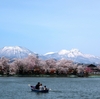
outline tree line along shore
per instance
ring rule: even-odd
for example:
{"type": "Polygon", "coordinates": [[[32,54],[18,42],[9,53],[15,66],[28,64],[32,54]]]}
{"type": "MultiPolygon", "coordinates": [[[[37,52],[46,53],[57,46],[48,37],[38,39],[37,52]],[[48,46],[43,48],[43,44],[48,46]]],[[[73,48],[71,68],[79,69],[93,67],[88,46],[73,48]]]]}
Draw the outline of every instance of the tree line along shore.
{"type": "Polygon", "coordinates": [[[74,61],[64,59],[60,60],[51,59],[45,60],[39,59],[38,57],[34,56],[28,56],[28,57],[21,59],[17,59],[11,60],[7,58],[4,57],[0,58],[0,76],[3,77],[7,76],[22,77],[26,77],[24,76],[31,77],[88,77],[96,75],[99,76],[100,74],[100,64],[90,64],[76,63],[72,62],[74,61]]]}

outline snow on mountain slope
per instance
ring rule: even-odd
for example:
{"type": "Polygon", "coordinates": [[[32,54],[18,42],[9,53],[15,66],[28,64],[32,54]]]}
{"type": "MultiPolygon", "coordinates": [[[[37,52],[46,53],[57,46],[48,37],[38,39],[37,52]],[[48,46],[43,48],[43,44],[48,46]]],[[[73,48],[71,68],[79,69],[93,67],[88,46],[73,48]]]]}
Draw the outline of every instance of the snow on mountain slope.
{"type": "Polygon", "coordinates": [[[6,46],[0,49],[0,57],[14,58],[23,58],[28,56],[29,55],[35,54],[33,52],[25,48],[18,46],[6,46]]]}
{"type": "Polygon", "coordinates": [[[81,53],[78,49],[67,50],[63,49],[65,50],[62,50],[58,52],[54,53],[56,52],[53,52],[50,54],[51,53],[43,55],[48,58],[46,59],[53,58],[58,60],[63,58],[67,59],[72,60],[75,62],[88,63],[100,63],[100,57],[97,57],[93,55],[85,54],[81,53]]]}
{"type": "Polygon", "coordinates": [[[73,49],[69,51],[67,50],[62,50],[59,52],[57,53],[60,55],[67,55],[69,57],[75,57],[81,55],[82,57],[82,53],[77,49],[73,49]]]}
{"type": "Polygon", "coordinates": [[[84,54],[79,51],[78,49],[67,50],[63,49],[65,50],[62,50],[58,52],[49,52],[43,55],[47,56],[50,55],[57,54],[61,56],[74,57],[82,56],[83,57],[89,58],[93,57],[91,58],[96,58],[96,56],[88,54],[84,54]]]}
{"type": "Polygon", "coordinates": [[[49,52],[45,54],[43,55],[48,55],[56,53],[54,52],[49,52]]]}
{"type": "MultiPolygon", "coordinates": [[[[73,60],[74,62],[85,63],[100,63],[100,57],[97,57],[93,55],[88,54],[84,54],[77,49],[67,50],[63,49],[65,50],[62,50],[58,52],[49,52],[43,55],[38,55],[39,58],[46,60],[47,59],[52,59],[50,58],[58,60],[63,59],[73,60]]],[[[23,58],[28,56],[29,55],[36,55],[36,54],[29,50],[25,48],[18,46],[6,46],[0,49],[0,57],[4,57],[12,59],[15,58],[23,58]]]]}

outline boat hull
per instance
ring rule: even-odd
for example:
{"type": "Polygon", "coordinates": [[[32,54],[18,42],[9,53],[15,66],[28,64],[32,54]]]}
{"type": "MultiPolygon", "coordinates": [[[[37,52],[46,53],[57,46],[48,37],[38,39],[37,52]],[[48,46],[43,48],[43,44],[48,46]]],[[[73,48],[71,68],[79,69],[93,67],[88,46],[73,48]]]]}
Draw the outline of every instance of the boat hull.
{"type": "Polygon", "coordinates": [[[50,92],[49,91],[49,89],[45,90],[39,90],[34,88],[36,87],[32,86],[31,87],[31,91],[34,92],[46,93],[50,92]]]}

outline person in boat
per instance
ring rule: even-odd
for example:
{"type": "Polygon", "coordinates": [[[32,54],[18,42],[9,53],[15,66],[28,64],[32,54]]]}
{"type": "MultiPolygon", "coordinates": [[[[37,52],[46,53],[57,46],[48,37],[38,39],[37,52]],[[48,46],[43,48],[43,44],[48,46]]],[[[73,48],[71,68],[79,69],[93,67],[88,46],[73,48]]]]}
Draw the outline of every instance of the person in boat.
{"type": "Polygon", "coordinates": [[[37,89],[39,89],[40,85],[40,83],[39,81],[35,87],[37,89]]]}
{"type": "Polygon", "coordinates": [[[43,88],[42,84],[40,84],[39,89],[40,90],[44,90],[44,86],[43,88]]]}
{"type": "Polygon", "coordinates": [[[46,86],[44,86],[44,90],[47,90],[46,86]]]}

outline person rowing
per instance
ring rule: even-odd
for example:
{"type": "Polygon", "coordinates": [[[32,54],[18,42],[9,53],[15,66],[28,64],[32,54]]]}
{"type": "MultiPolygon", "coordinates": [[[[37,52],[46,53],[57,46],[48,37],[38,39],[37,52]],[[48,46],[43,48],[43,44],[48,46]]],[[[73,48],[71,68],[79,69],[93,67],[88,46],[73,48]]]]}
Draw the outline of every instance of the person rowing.
{"type": "Polygon", "coordinates": [[[40,83],[39,81],[35,87],[37,89],[39,89],[40,85],[40,83]]]}

